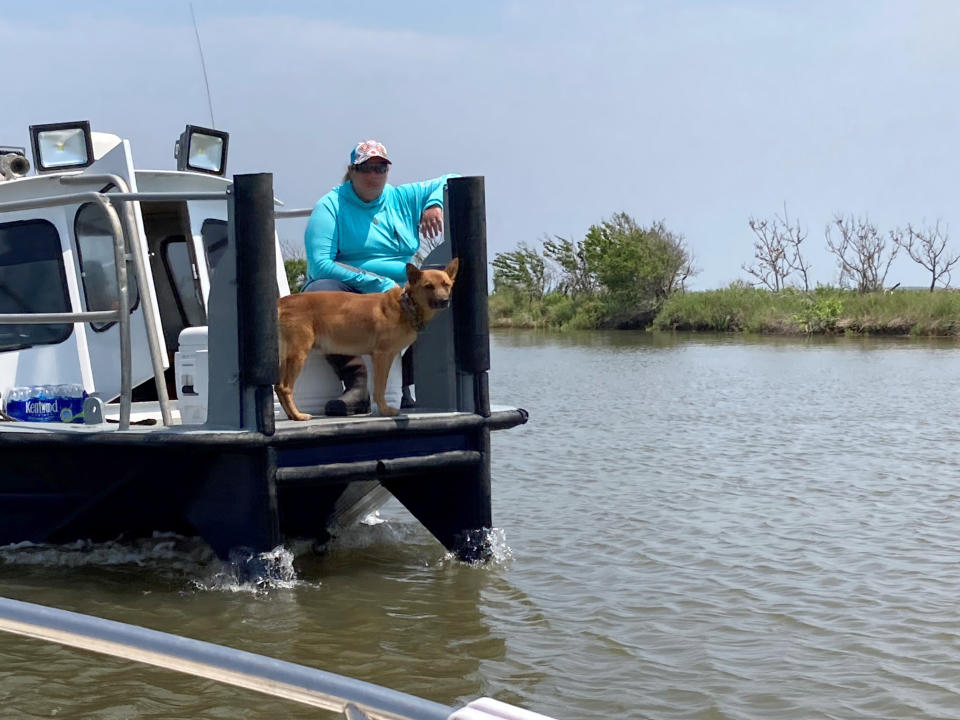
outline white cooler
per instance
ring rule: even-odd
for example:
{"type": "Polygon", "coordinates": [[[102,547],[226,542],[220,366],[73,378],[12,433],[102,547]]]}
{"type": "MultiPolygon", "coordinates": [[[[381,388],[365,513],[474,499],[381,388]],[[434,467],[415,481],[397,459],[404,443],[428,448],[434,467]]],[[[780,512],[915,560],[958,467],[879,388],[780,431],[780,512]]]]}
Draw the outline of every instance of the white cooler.
{"type": "Polygon", "coordinates": [[[174,357],[176,388],[181,419],[183,426],[206,423],[208,390],[208,353],[207,326],[185,328],[179,335],[179,348],[174,357]]]}

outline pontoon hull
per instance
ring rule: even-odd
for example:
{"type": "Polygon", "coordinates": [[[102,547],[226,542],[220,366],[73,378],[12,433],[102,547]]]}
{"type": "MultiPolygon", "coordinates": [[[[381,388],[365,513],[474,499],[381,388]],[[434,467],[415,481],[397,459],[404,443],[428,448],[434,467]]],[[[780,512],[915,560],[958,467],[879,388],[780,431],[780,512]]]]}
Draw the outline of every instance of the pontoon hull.
{"type": "Polygon", "coordinates": [[[275,434],[214,430],[93,433],[67,427],[0,432],[0,455],[5,463],[0,480],[0,545],[26,541],[47,543],[141,537],[164,531],[200,536],[223,558],[239,548],[261,553],[291,540],[309,539],[323,544],[329,537],[330,526],[347,510],[343,504],[378,483],[387,489],[449,550],[467,561],[482,558],[488,550],[482,538],[491,526],[489,430],[521,424],[527,419],[523,410],[508,410],[483,418],[473,414],[418,415],[320,423],[279,423],[275,434]]]}

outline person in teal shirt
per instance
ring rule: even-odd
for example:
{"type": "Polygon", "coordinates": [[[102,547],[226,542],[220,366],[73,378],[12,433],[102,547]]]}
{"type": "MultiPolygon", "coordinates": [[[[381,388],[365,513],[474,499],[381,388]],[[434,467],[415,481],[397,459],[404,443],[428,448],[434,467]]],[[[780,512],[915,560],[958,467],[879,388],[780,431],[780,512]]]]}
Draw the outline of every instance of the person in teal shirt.
{"type": "MultiPolygon", "coordinates": [[[[314,207],[305,231],[305,246],[307,262],[307,280],[301,292],[339,290],[368,293],[383,292],[406,282],[406,264],[411,262],[420,245],[420,235],[432,240],[442,232],[443,196],[446,180],[457,175],[449,174],[422,182],[394,186],[386,183],[391,163],[383,144],[375,140],[364,140],[353,148],[344,181],[321,198],[314,207]]],[[[326,415],[348,415],[369,412],[370,404],[365,364],[359,356],[327,355],[328,359],[345,386],[344,395],[325,404],[326,415]]],[[[404,357],[404,400],[409,401],[408,389],[412,375],[409,359],[404,357]]]]}

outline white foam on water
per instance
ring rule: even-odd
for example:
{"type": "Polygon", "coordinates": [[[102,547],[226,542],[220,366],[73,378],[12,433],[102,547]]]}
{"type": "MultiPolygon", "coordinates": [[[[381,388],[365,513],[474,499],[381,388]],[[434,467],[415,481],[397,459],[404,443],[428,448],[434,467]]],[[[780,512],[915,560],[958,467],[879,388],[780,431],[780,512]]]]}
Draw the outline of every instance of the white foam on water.
{"type": "Polygon", "coordinates": [[[193,580],[193,585],[198,590],[258,594],[280,589],[291,589],[304,585],[315,585],[315,583],[305,583],[299,580],[294,565],[295,553],[284,546],[278,546],[272,550],[258,554],[246,553],[233,553],[229,561],[218,563],[218,567],[205,580],[193,580]]]}
{"type": "Polygon", "coordinates": [[[460,559],[452,552],[448,552],[441,558],[441,563],[460,563],[480,568],[487,567],[498,567],[508,564],[513,558],[513,552],[507,543],[505,531],[501,528],[492,528],[476,532],[476,537],[471,537],[471,542],[478,547],[486,545],[490,552],[490,557],[485,560],[479,560],[467,562],[460,559]]]}
{"type": "Polygon", "coordinates": [[[293,588],[305,583],[299,582],[294,565],[297,550],[279,546],[265,553],[234,553],[228,561],[220,560],[210,547],[198,538],[189,538],[170,533],[156,533],[152,537],[122,542],[117,541],[95,542],[85,540],[57,545],[24,542],[0,546],[0,565],[60,568],[132,567],[158,570],[159,574],[184,575],[188,585],[197,591],[263,593],[271,590],[293,588]]]}
{"type": "Polygon", "coordinates": [[[491,548],[492,554],[491,561],[498,565],[502,565],[507,563],[513,559],[513,553],[507,542],[505,529],[499,528],[493,528],[487,531],[487,538],[491,548]]]}
{"type": "Polygon", "coordinates": [[[41,566],[74,568],[92,566],[111,567],[129,565],[144,567],[161,564],[177,569],[200,567],[216,560],[216,556],[208,546],[200,540],[167,533],[156,533],[152,537],[125,542],[112,541],[98,542],[83,540],[57,545],[24,542],[0,546],[0,562],[9,565],[41,566]]]}

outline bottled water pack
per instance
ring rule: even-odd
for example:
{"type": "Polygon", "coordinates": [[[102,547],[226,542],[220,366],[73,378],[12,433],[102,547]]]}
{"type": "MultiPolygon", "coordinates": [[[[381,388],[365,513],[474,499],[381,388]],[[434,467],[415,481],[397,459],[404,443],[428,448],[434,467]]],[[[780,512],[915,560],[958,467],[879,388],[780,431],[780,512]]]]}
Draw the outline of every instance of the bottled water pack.
{"type": "Polygon", "coordinates": [[[74,384],[23,386],[11,388],[5,396],[5,414],[17,420],[36,422],[46,422],[83,423],[83,403],[87,395],[81,384],[74,384]]]}

